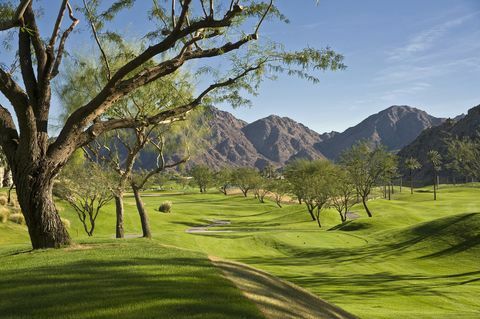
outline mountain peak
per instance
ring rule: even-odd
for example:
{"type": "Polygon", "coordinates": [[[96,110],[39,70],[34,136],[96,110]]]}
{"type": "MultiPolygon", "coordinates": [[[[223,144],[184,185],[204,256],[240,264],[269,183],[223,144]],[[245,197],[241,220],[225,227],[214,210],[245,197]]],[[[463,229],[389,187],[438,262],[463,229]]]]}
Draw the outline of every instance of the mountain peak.
{"type": "Polygon", "coordinates": [[[445,119],[435,118],[424,111],[410,106],[402,105],[393,105],[377,113],[372,115],[357,125],[348,129],[342,133],[336,134],[330,139],[317,145],[317,148],[326,156],[330,158],[337,158],[342,151],[350,147],[359,140],[366,140],[373,144],[383,144],[390,150],[398,150],[412,141],[425,129],[441,124],[445,119]]]}

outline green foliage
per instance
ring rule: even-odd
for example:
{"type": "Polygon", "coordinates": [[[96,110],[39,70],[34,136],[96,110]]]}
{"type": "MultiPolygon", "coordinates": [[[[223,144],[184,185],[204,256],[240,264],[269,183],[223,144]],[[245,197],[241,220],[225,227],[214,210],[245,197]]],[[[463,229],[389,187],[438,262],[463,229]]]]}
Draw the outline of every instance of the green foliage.
{"type": "Polygon", "coordinates": [[[419,161],[415,158],[414,157],[410,157],[406,159],[405,160],[405,167],[409,170],[414,171],[420,169],[422,166],[419,161]]]}
{"type": "Polygon", "coordinates": [[[259,184],[260,176],[257,170],[249,167],[240,167],[233,170],[232,176],[233,184],[239,188],[242,192],[245,197],[247,197],[249,191],[253,189],[259,184]]]}
{"type": "Polygon", "coordinates": [[[451,160],[446,166],[451,169],[465,176],[480,178],[480,140],[476,139],[463,138],[463,139],[455,138],[447,141],[448,151],[448,156],[451,160]]]}
{"type": "Polygon", "coordinates": [[[189,172],[190,176],[193,177],[193,180],[195,184],[199,187],[201,193],[205,193],[206,192],[208,187],[213,183],[214,179],[214,173],[208,166],[204,165],[195,165],[189,172]]]}
{"type": "Polygon", "coordinates": [[[394,155],[386,151],[385,147],[382,146],[372,147],[365,141],[356,144],[349,149],[343,152],[340,157],[340,163],[348,173],[354,184],[356,191],[362,198],[367,214],[371,217],[371,213],[368,208],[366,202],[374,186],[384,178],[389,178],[396,169],[396,163],[394,155]]]}
{"type": "Polygon", "coordinates": [[[101,209],[113,199],[113,194],[114,180],[112,177],[111,172],[95,163],[89,163],[79,164],[71,161],[64,169],[58,181],[55,185],[54,194],[58,197],[64,200],[74,209],[88,236],[92,236],[95,229],[95,223],[101,209]]]}
{"type": "Polygon", "coordinates": [[[308,191],[308,187],[303,181],[308,178],[309,172],[308,172],[310,164],[308,160],[303,159],[299,159],[290,163],[285,167],[284,171],[284,175],[288,182],[290,187],[290,192],[296,196],[300,204],[305,197],[308,191]]]}
{"type": "Polygon", "coordinates": [[[345,222],[347,219],[347,214],[353,206],[357,203],[356,198],[356,194],[355,185],[348,171],[343,167],[339,166],[335,166],[334,179],[332,182],[332,194],[329,205],[337,210],[340,216],[341,222],[345,222]]]}
{"type": "Polygon", "coordinates": [[[219,189],[224,195],[227,195],[228,189],[233,186],[233,170],[230,168],[223,168],[215,172],[214,180],[216,185],[219,189]]]}
{"type": "Polygon", "coordinates": [[[430,150],[427,154],[427,156],[428,160],[432,167],[435,172],[437,172],[441,170],[442,166],[442,157],[437,150],[430,150]]]}

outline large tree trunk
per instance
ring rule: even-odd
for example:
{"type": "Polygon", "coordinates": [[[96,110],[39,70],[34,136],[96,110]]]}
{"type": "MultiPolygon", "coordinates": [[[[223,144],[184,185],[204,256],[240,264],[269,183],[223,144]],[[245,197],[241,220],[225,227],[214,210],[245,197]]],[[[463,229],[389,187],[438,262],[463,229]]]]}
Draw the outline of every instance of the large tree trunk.
{"type": "Polygon", "coordinates": [[[142,228],[143,236],[143,237],[147,238],[151,238],[152,237],[150,228],[148,215],[145,209],[144,204],[141,198],[140,193],[138,188],[134,186],[132,186],[132,190],[133,190],[137,208],[140,218],[142,228]]]}
{"type": "Polygon", "coordinates": [[[24,165],[14,171],[14,181],[17,186],[17,197],[27,224],[33,249],[57,248],[71,244],[71,239],[64,225],[61,220],[53,200],[53,181],[54,175],[46,164],[37,163],[34,165],[24,165]]]}
{"type": "Polygon", "coordinates": [[[113,197],[115,197],[116,213],[116,238],[124,238],[124,213],[123,196],[123,192],[119,192],[113,197]]]}
{"type": "Polygon", "coordinates": [[[366,201],[367,203],[367,200],[365,196],[362,196],[362,203],[368,216],[368,217],[372,217],[372,214],[368,207],[366,201]]]}

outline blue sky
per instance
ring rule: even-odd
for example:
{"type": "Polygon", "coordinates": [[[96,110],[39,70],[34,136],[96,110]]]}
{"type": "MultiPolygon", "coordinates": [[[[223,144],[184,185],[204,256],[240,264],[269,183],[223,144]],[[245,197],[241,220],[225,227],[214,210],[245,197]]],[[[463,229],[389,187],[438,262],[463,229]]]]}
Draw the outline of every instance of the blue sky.
{"type": "MultiPolygon", "coordinates": [[[[330,46],[344,55],[348,69],[342,72],[321,74],[321,84],[312,84],[293,78],[283,78],[277,81],[265,83],[252,108],[232,110],[235,115],[249,122],[272,113],[290,117],[319,132],[334,130],[341,131],[357,123],[366,117],[394,104],[415,106],[439,117],[453,117],[480,103],[480,0],[321,0],[317,7],[307,0],[298,1],[284,0],[277,3],[287,13],[291,21],[289,25],[274,25],[266,28],[267,35],[273,39],[284,42],[288,48],[295,49],[307,46],[316,47],[330,46]]],[[[232,111],[228,106],[222,108],[232,111]]]]}
{"type": "MultiPolygon", "coordinates": [[[[292,22],[287,25],[279,23],[266,24],[262,36],[285,44],[287,49],[300,49],[307,46],[319,48],[329,46],[344,55],[347,70],[334,73],[330,72],[320,74],[321,82],[315,85],[296,78],[282,77],[276,81],[263,83],[259,97],[253,97],[253,107],[234,109],[228,106],[222,108],[249,122],[273,114],[289,117],[306,125],[320,133],[333,130],[341,131],[359,122],[368,116],[394,104],[415,106],[439,117],[453,117],[480,103],[480,0],[321,0],[317,7],[314,0],[276,0],[277,4],[292,22]]],[[[147,22],[135,15],[125,15],[117,27],[129,35],[144,34],[143,29],[148,29],[147,22]]],[[[70,48],[87,51],[94,46],[85,45],[84,35],[69,44],[70,48]]],[[[39,24],[42,30],[50,30],[54,16],[47,13],[39,24]]],[[[58,114],[58,107],[54,105],[52,117],[58,114]]],[[[2,60],[9,54],[2,52],[2,60]]]]}

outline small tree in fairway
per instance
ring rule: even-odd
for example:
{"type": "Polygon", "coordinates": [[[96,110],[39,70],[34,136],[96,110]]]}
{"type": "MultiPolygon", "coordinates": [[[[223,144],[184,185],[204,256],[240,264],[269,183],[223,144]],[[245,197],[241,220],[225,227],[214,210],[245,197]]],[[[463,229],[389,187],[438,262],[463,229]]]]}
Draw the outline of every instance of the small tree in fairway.
{"type": "Polygon", "coordinates": [[[236,168],[233,172],[232,178],[234,185],[238,187],[241,191],[245,198],[247,196],[249,191],[254,189],[258,183],[260,175],[259,175],[258,171],[252,168],[245,167],[236,168]]]}
{"type": "Polygon", "coordinates": [[[274,196],[275,202],[279,208],[282,208],[282,201],[286,194],[288,194],[291,188],[287,181],[282,179],[274,179],[272,180],[271,180],[267,187],[274,196]]]}
{"type": "Polygon", "coordinates": [[[59,180],[55,186],[55,194],[60,198],[64,200],[74,209],[88,236],[93,236],[96,224],[96,220],[101,209],[113,199],[112,187],[114,187],[113,179],[113,175],[109,174],[105,169],[94,163],[86,163],[79,165],[71,164],[66,166],[59,180]]]}
{"type": "Polygon", "coordinates": [[[357,194],[361,197],[362,203],[368,216],[372,218],[372,214],[367,204],[368,198],[374,185],[379,181],[389,167],[392,160],[393,155],[387,152],[383,146],[373,147],[369,146],[366,142],[359,142],[350,149],[342,153],[340,160],[341,165],[347,170],[355,186],[357,194]]]}
{"type": "Polygon", "coordinates": [[[195,165],[189,172],[189,173],[193,178],[194,183],[199,187],[200,193],[205,193],[207,192],[207,188],[212,184],[214,175],[213,172],[208,166],[204,165],[195,165]]]}
{"type": "Polygon", "coordinates": [[[414,178],[414,171],[420,169],[422,166],[419,161],[415,158],[414,157],[410,157],[405,160],[405,166],[408,170],[409,172],[410,186],[411,190],[411,194],[413,194],[414,181],[413,176],[414,178]]]}
{"type": "Polygon", "coordinates": [[[223,193],[225,196],[228,195],[228,190],[232,185],[233,173],[232,169],[228,168],[223,168],[221,169],[215,173],[214,179],[217,186],[221,193],[223,193]]]}
{"type": "Polygon", "coordinates": [[[356,195],[355,186],[352,179],[348,174],[348,172],[341,167],[336,166],[334,176],[335,174],[335,178],[333,181],[333,194],[331,200],[331,206],[339,213],[342,223],[347,220],[347,214],[352,206],[356,204],[356,195]]]}
{"type": "Polygon", "coordinates": [[[309,170],[310,161],[303,159],[297,159],[287,165],[284,170],[284,175],[290,187],[290,193],[296,196],[297,199],[300,205],[305,197],[305,195],[308,190],[308,185],[303,181],[310,175],[309,170]]]}
{"type": "Polygon", "coordinates": [[[437,199],[438,177],[438,173],[441,169],[442,163],[442,158],[438,151],[434,150],[430,150],[427,154],[427,156],[428,160],[432,167],[433,177],[434,201],[435,200],[437,199]]]}

